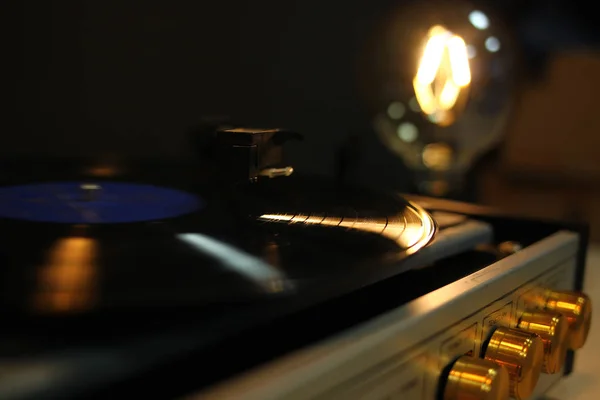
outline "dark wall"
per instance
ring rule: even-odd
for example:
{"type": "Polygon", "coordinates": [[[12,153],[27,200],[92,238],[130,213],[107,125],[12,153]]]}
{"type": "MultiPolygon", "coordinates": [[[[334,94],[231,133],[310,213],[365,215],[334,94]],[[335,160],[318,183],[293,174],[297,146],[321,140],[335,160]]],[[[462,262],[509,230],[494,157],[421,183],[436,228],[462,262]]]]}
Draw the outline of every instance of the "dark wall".
{"type": "Polygon", "coordinates": [[[356,53],[377,11],[371,2],[353,0],[342,3],[315,1],[272,1],[250,2],[228,1],[87,1],[23,2],[14,15],[21,19],[19,35],[23,38],[22,69],[17,97],[18,120],[13,134],[0,136],[0,155],[14,154],[93,155],[114,152],[133,157],[152,157],[176,159],[192,157],[185,140],[185,131],[205,114],[227,114],[261,126],[284,126],[303,131],[307,140],[291,149],[290,156],[301,169],[313,172],[330,173],[334,170],[335,151],[350,134],[358,134],[362,139],[366,159],[361,174],[368,176],[381,170],[390,171],[401,183],[405,178],[401,163],[381,146],[371,130],[370,123],[356,90],[356,53]]]}
{"type": "MultiPolygon", "coordinates": [[[[91,156],[113,152],[128,157],[149,157],[165,159],[189,159],[194,156],[187,145],[185,131],[205,114],[227,114],[260,126],[286,126],[303,132],[308,140],[290,149],[291,160],[301,171],[333,173],[336,151],[349,135],[357,135],[361,139],[362,162],[357,169],[360,180],[401,187],[409,180],[401,162],[381,145],[372,130],[370,121],[357,90],[356,68],[359,49],[388,5],[411,0],[349,0],[342,2],[307,0],[218,1],[160,0],[8,0],[0,2],[2,26],[8,28],[3,37],[4,63],[13,68],[4,78],[14,94],[3,117],[4,130],[0,136],[0,158],[17,155],[91,156]]],[[[581,4],[567,1],[486,1],[498,8],[502,8],[514,26],[523,26],[522,41],[527,44],[528,61],[542,59],[557,49],[542,39],[554,32],[552,43],[572,48],[578,43],[598,45],[598,31],[564,4],[581,4]],[[558,21],[553,15],[570,16],[558,21]]],[[[535,69],[534,76],[544,76],[535,69]]]]}
{"type": "Polygon", "coordinates": [[[16,109],[10,109],[12,115],[7,116],[10,123],[4,124],[4,131],[0,137],[0,147],[2,154],[36,154],[50,152],[63,152],[76,151],[78,142],[82,139],[81,131],[85,124],[84,81],[84,71],[79,43],[81,33],[79,27],[81,10],[76,7],[68,7],[67,3],[37,2],[26,1],[19,3],[11,3],[10,13],[4,13],[4,17],[11,20],[9,41],[14,45],[13,50],[5,60],[6,64],[13,67],[13,73],[6,78],[9,84],[13,84],[16,109]]]}

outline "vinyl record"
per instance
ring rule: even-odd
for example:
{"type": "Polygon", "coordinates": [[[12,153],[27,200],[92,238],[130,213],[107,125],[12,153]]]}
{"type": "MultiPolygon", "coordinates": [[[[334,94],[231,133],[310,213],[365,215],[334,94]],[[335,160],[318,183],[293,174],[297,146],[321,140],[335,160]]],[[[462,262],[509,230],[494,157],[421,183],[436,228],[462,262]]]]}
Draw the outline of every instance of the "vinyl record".
{"type": "Polygon", "coordinates": [[[261,301],[308,292],[325,281],[358,286],[391,274],[397,263],[428,243],[435,231],[434,222],[426,212],[398,197],[356,189],[334,186],[328,181],[292,179],[285,178],[238,186],[235,190],[200,195],[175,189],[150,185],[96,180],[51,182],[0,187],[0,260],[3,266],[0,278],[0,307],[7,312],[46,314],[85,313],[102,310],[129,310],[180,307],[203,307],[208,304],[261,301]]]}
{"type": "Polygon", "coordinates": [[[235,209],[246,209],[253,219],[262,223],[263,227],[271,225],[279,229],[285,229],[306,235],[319,235],[329,239],[339,238],[346,252],[352,252],[352,244],[359,245],[361,250],[369,250],[383,252],[390,251],[401,257],[412,254],[429,242],[435,232],[435,223],[429,214],[416,205],[405,201],[402,197],[349,186],[343,186],[324,179],[304,179],[295,177],[277,182],[273,181],[264,181],[259,184],[246,186],[242,202],[235,209]]]}

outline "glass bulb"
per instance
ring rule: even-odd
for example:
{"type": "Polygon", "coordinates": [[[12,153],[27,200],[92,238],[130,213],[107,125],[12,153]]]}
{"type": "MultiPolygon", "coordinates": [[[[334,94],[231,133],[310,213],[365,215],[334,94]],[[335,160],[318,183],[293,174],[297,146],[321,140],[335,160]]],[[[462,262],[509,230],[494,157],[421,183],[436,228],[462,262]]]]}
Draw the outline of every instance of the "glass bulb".
{"type": "Polygon", "coordinates": [[[375,130],[387,148],[402,158],[405,164],[414,171],[423,192],[433,195],[444,195],[453,189],[460,189],[465,175],[477,157],[499,143],[511,108],[515,82],[515,56],[509,32],[493,14],[462,1],[433,3],[417,2],[411,7],[401,7],[387,11],[385,17],[381,18],[361,57],[360,82],[373,119],[375,130]]]}

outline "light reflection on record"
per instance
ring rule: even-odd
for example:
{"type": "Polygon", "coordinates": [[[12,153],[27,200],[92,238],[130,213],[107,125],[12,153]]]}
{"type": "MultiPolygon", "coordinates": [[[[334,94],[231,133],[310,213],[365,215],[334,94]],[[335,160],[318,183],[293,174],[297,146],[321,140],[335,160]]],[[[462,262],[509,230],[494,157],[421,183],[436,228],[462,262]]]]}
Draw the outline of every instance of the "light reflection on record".
{"type": "Polygon", "coordinates": [[[428,212],[413,204],[408,204],[402,212],[388,217],[361,217],[359,213],[354,216],[335,216],[318,213],[314,215],[306,213],[291,214],[287,213],[271,213],[258,216],[258,221],[287,224],[310,225],[315,226],[332,227],[349,231],[364,232],[376,234],[393,241],[408,254],[413,254],[428,243],[433,237],[435,230],[435,224],[428,212]]]}
{"type": "Polygon", "coordinates": [[[261,286],[266,291],[272,293],[277,293],[289,289],[285,274],[276,268],[264,262],[260,259],[244,252],[226,243],[212,237],[198,233],[177,234],[178,239],[197,249],[205,256],[209,256],[220,262],[220,264],[250,281],[261,286]]]}
{"type": "Polygon", "coordinates": [[[36,275],[37,289],[32,299],[34,309],[45,312],[68,312],[85,310],[92,307],[97,295],[98,274],[96,260],[98,250],[96,241],[90,238],[80,237],[66,237],[58,240],[49,250],[46,263],[38,268],[36,275]]]}

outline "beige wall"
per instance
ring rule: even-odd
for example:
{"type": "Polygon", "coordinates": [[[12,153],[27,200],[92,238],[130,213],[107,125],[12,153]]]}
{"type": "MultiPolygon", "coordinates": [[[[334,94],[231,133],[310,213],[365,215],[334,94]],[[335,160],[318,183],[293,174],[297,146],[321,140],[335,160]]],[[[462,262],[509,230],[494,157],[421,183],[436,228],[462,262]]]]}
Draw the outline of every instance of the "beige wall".
{"type": "Polygon", "coordinates": [[[563,54],[552,60],[544,76],[537,82],[523,88],[503,145],[497,165],[492,169],[483,172],[480,176],[480,199],[483,203],[500,206],[514,211],[542,217],[568,218],[573,217],[589,221],[592,225],[593,236],[600,241],[600,54],[563,54]]]}

